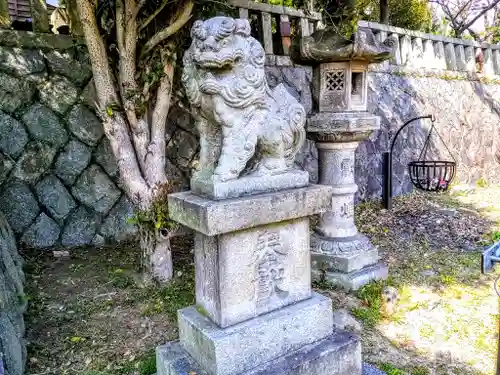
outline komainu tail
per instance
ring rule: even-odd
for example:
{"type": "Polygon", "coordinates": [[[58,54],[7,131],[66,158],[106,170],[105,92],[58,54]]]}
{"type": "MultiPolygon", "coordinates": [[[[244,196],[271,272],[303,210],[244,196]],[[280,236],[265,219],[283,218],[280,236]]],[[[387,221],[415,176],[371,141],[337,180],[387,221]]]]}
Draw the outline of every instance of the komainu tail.
{"type": "Polygon", "coordinates": [[[283,84],[279,84],[273,91],[273,95],[278,104],[280,112],[279,117],[282,117],[287,123],[283,125],[283,138],[285,145],[285,154],[286,162],[289,167],[293,165],[296,154],[299,152],[306,139],[306,133],[305,129],[306,115],[304,107],[288,92],[283,84]]]}

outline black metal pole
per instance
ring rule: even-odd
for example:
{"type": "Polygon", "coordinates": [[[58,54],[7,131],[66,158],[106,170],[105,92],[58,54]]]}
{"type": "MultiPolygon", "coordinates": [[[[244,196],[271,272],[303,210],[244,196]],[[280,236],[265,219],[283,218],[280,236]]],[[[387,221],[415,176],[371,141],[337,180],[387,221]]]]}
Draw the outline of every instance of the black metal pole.
{"type": "MultiPolygon", "coordinates": [[[[497,340],[498,344],[497,349],[497,364],[496,375],[500,375],[500,334],[497,340]]],[[[499,334],[500,332],[500,318],[498,321],[499,330],[499,334]]]]}
{"type": "Polygon", "coordinates": [[[435,119],[433,115],[427,115],[414,118],[408,121],[402,126],[398,130],[391,143],[391,146],[389,152],[383,152],[383,170],[384,176],[383,197],[383,205],[385,209],[392,210],[392,155],[397,138],[401,131],[406,127],[413,122],[417,120],[424,119],[430,119],[434,123],[435,119]]]}
{"type": "Polygon", "coordinates": [[[383,152],[383,166],[384,176],[383,199],[383,204],[385,209],[390,210],[392,209],[392,152],[383,152]]]}

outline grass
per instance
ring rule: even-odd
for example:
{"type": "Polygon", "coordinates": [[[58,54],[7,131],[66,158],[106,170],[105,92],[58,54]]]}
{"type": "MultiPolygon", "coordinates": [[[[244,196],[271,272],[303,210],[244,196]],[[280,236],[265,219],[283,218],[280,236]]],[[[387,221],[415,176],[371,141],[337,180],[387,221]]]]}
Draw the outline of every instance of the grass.
{"type": "Polygon", "coordinates": [[[176,247],[177,254],[175,276],[171,282],[161,287],[143,284],[137,268],[137,252],[134,248],[104,249],[95,250],[85,249],[72,253],[71,259],[54,259],[50,253],[25,254],[27,259],[27,290],[29,301],[29,309],[26,317],[29,358],[26,375],[34,374],[135,375],[150,375],[156,373],[155,346],[177,338],[176,310],[194,304],[194,269],[190,252],[192,245],[190,241],[179,241],[176,247]]]}
{"type": "MultiPolygon", "coordinates": [[[[346,294],[325,280],[313,284],[314,288],[331,297],[335,308],[346,308],[363,323],[362,339],[364,360],[376,364],[390,375],[492,375],[495,362],[498,318],[498,298],[492,288],[494,278],[500,273],[480,275],[480,250],[500,238],[500,189],[491,186],[471,192],[449,195],[428,195],[416,194],[396,199],[392,213],[380,209],[378,202],[367,202],[355,208],[358,228],[379,248],[383,261],[389,265],[390,277],[387,281],[368,284],[354,294],[346,294]],[[382,290],[386,285],[398,289],[399,299],[395,313],[389,314],[383,311],[382,290]]],[[[177,338],[176,313],[178,309],[194,304],[194,271],[190,240],[183,239],[174,244],[175,278],[163,287],[143,285],[136,266],[139,262],[134,248],[83,250],[72,253],[71,259],[54,259],[50,252],[27,254],[27,294],[29,309],[26,319],[29,356],[26,374],[139,375],[155,374],[154,350],[156,346],[177,338]]]]}
{"type": "Polygon", "coordinates": [[[389,266],[390,277],[387,281],[370,283],[351,296],[326,285],[316,285],[321,292],[329,294],[334,301],[334,307],[349,309],[355,317],[363,323],[364,329],[362,333],[364,360],[376,364],[390,375],[406,374],[413,375],[429,374],[492,375],[495,367],[499,311],[498,298],[493,289],[493,281],[500,272],[498,268],[493,274],[480,275],[480,252],[499,238],[500,220],[500,189],[492,186],[465,193],[436,195],[416,194],[397,199],[392,212],[381,210],[378,202],[368,202],[356,208],[357,227],[378,246],[383,259],[389,266]],[[395,287],[399,294],[399,301],[394,313],[388,315],[383,308],[381,292],[385,286],[395,287]]]}

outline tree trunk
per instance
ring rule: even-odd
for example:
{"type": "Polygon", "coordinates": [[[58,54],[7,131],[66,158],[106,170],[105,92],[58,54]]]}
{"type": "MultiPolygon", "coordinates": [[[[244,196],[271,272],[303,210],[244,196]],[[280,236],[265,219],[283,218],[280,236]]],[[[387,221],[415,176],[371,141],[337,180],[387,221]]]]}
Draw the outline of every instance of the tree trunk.
{"type": "Polygon", "coordinates": [[[45,0],[30,0],[32,18],[33,32],[49,33],[49,18],[45,0]]]}
{"type": "Polygon", "coordinates": [[[0,28],[6,28],[10,27],[11,22],[9,14],[8,5],[8,0],[0,0],[0,28]]]}
{"type": "Polygon", "coordinates": [[[142,259],[141,259],[145,281],[149,283],[154,280],[161,283],[169,281],[173,275],[173,268],[170,242],[171,236],[166,230],[162,229],[158,231],[153,230],[148,226],[144,225],[140,225],[140,245],[142,253],[142,259]]]}
{"type": "Polygon", "coordinates": [[[84,36],[83,32],[82,25],[80,20],[76,3],[77,0],[67,0],[66,3],[66,9],[67,9],[70,21],[70,31],[72,35],[77,36],[84,36]]]}
{"type": "Polygon", "coordinates": [[[389,7],[388,0],[380,0],[380,23],[384,24],[388,24],[389,22],[389,7]]]}

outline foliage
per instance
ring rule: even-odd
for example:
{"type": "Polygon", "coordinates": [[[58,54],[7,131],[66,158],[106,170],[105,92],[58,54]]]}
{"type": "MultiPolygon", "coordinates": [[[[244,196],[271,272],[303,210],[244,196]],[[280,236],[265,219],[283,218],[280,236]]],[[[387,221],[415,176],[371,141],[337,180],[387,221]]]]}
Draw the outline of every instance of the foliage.
{"type": "Polygon", "coordinates": [[[382,290],[385,285],[381,282],[373,282],[366,285],[356,292],[356,296],[363,301],[364,307],[355,308],[353,311],[353,315],[364,322],[365,326],[370,327],[374,327],[382,318],[381,307],[382,309],[382,290]]]}
{"type": "Polygon", "coordinates": [[[177,184],[172,181],[157,188],[155,197],[150,206],[146,209],[136,211],[134,216],[127,220],[128,224],[133,224],[141,226],[145,226],[151,230],[156,231],[164,229],[173,230],[178,226],[175,222],[169,219],[168,202],[167,195],[177,190],[177,184]]]}
{"type": "MultiPolygon", "coordinates": [[[[389,24],[393,26],[426,32],[430,32],[432,28],[432,14],[430,9],[426,0],[389,0],[389,24]]],[[[380,17],[380,0],[372,0],[368,6],[360,10],[364,19],[377,22],[380,17]]]]}

